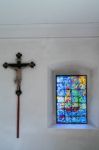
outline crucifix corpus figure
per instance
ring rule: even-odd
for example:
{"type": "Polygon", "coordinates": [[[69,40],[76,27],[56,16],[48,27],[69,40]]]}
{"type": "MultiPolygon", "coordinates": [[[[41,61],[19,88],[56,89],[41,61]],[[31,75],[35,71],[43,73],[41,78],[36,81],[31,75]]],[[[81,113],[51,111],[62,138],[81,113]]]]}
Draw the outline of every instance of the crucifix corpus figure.
{"type": "Polygon", "coordinates": [[[26,67],[29,67],[34,68],[35,67],[35,63],[34,62],[26,63],[21,63],[21,59],[22,55],[21,53],[17,53],[16,56],[17,60],[16,58],[17,63],[8,63],[6,61],[3,65],[4,68],[8,68],[8,67],[15,70],[16,71],[16,75],[15,82],[17,86],[16,92],[17,98],[17,124],[16,133],[16,137],[19,138],[19,131],[20,117],[20,95],[22,94],[21,87],[22,75],[21,77],[22,73],[22,69],[26,67]]]}

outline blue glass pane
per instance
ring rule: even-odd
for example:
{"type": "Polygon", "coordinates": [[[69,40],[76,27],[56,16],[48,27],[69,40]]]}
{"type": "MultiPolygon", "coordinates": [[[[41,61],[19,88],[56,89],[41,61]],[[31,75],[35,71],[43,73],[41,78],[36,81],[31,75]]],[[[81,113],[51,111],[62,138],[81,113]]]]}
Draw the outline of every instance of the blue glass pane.
{"type": "Polygon", "coordinates": [[[57,83],[63,82],[64,77],[63,76],[59,76],[59,78],[57,75],[57,83]]]}
{"type": "Polygon", "coordinates": [[[60,90],[58,87],[57,92],[57,96],[63,97],[64,96],[65,98],[66,92],[65,90],[60,88],[60,90]]]}
{"type": "Polygon", "coordinates": [[[86,117],[86,109],[81,109],[83,110],[79,109],[78,111],[72,111],[71,114],[72,112],[72,116],[82,116],[86,117]]]}
{"type": "Polygon", "coordinates": [[[72,121],[71,117],[66,117],[66,123],[72,123],[72,121]]]}
{"type": "Polygon", "coordinates": [[[66,111],[65,109],[65,116],[71,117],[72,116],[72,112],[70,111],[66,111]]]}
{"type": "Polygon", "coordinates": [[[78,94],[79,93],[78,97],[79,95],[79,97],[86,96],[86,90],[79,90],[78,94]]]}
{"type": "Polygon", "coordinates": [[[80,123],[80,117],[72,117],[72,123],[80,123]]]}
{"type": "Polygon", "coordinates": [[[73,117],[80,116],[81,115],[79,111],[72,111],[72,115],[73,117]]]}
{"type": "Polygon", "coordinates": [[[57,84],[57,89],[60,90],[65,90],[65,83],[63,82],[57,84]]]}
{"type": "Polygon", "coordinates": [[[58,116],[62,116],[66,114],[65,113],[64,110],[57,110],[57,114],[58,116]]]}
{"type": "Polygon", "coordinates": [[[87,123],[87,121],[86,117],[80,117],[80,123],[87,123]]]}
{"type": "Polygon", "coordinates": [[[71,77],[67,77],[69,76],[65,77],[64,78],[65,88],[66,90],[71,89],[72,84],[71,79],[71,77]]]}
{"type": "Polygon", "coordinates": [[[65,116],[64,115],[60,115],[58,116],[57,117],[57,122],[60,123],[65,123],[65,116]]]}
{"type": "Polygon", "coordinates": [[[79,109],[78,112],[80,116],[86,116],[87,114],[86,109],[79,109]]]}

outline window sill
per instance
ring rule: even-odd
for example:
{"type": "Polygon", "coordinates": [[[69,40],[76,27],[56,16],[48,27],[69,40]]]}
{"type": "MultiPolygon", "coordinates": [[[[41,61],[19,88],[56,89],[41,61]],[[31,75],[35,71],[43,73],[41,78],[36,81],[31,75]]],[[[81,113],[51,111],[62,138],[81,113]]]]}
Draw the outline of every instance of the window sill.
{"type": "Polygon", "coordinates": [[[98,129],[96,127],[90,124],[55,124],[57,125],[53,125],[52,128],[59,129],[98,129]]]}

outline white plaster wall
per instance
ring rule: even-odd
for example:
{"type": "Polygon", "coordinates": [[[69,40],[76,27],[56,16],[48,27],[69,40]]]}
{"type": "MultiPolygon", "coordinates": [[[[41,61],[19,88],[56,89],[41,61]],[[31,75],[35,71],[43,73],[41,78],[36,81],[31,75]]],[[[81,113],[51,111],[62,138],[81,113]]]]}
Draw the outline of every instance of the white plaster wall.
{"type": "MultiPolygon", "coordinates": [[[[82,130],[78,129],[73,130],[50,128],[47,126],[50,121],[50,113],[51,109],[49,101],[52,101],[51,91],[51,87],[49,81],[51,78],[49,73],[49,69],[53,66],[57,66],[57,64],[64,64],[79,63],[93,70],[94,77],[92,78],[93,82],[92,97],[91,96],[92,110],[92,114],[94,119],[98,126],[99,126],[99,91],[98,93],[99,85],[99,38],[54,38],[40,38],[36,39],[3,39],[0,40],[0,150],[52,150],[99,150],[99,128],[82,130]],[[35,69],[27,69],[23,70],[23,74],[22,89],[23,92],[21,98],[21,111],[20,134],[20,138],[16,140],[16,100],[15,91],[16,87],[13,81],[14,79],[14,71],[9,69],[5,70],[2,65],[5,61],[10,62],[15,62],[15,54],[19,51],[23,53],[23,60],[28,61],[34,60],[37,65],[36,65],[35,69]]],[[[89,99],[90,102],[90,96],[89,99]]]]}

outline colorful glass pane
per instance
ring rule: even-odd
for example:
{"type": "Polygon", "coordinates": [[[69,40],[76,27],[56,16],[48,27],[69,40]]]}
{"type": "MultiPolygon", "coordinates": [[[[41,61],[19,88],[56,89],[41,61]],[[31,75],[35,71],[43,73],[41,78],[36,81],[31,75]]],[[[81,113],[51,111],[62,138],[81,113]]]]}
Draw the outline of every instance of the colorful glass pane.
{"type": "Polygon", "coordinates": [[[56,78],[56,99],[57,107],[56,105],[57,112],[56,110],[57,118],[57,123],[76,124],[83,124],[87,123],[87,105],[86,107],[87,101],[87,76],[85,75],[57,75],[56,78]]]}
{"type": "Polygon", "coordinates": [[[57,102],[64,102],[64,99],[66,98],[57,96],[57,102]]]}

